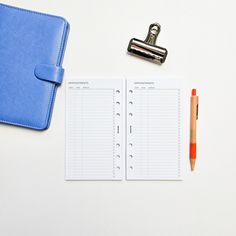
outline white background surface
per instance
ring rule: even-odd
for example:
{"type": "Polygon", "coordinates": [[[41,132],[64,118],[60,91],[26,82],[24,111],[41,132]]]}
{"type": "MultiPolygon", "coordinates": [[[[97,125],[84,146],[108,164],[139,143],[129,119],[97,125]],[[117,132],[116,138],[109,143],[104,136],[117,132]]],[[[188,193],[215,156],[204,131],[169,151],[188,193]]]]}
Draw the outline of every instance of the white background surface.
{"type": "MultiPolygon", "coordinates": [[[[236,96],[235,87],[236,83],[235,60],[236,56],[235,1],[200,0],[196,1],[183,0],[175,1],[166,0],[118,1],[113,0],[65,1],[6,1],[2,2],[30,9],[64,16],[71,24],[70,36],[63,66],[66,68],[66,75],[84,76],[117,76],[121,75],[156,76],[178,76],[187,87],[197,87],[200,95],[200,107],[198,137],[198,156],[196,172],[191,173],[189,169],[188,156],[184,155],[184,181],[180,182],[139,182],[91,182],[64,182],[64,150],[65,100],[64,85],[59,87],[51,127],[47,132],[38,132],[0,124],[0,236],[62,236],[66,235],[93,236],[187,236],[236,235],[235,220],[236,202],[236,171],[235,126],[236,110],[235,106],[236,96]],[[133,37],[145,39],[149,24],[157,21],[162,24],[162,30],[157,43],[167,48],[169,52],[165,65],[159,66],[128,55],[126,55],[127,42],[133,37]]],[[[184,132],[187,152],[188,132],[184,132]]]]}

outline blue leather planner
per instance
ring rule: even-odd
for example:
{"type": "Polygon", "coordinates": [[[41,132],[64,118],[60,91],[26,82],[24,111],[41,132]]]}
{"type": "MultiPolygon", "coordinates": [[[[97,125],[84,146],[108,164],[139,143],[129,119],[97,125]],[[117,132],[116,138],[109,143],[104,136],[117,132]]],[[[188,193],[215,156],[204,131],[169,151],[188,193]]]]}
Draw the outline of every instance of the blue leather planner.
{"type": "Polygon", "coordinates": [[[61,67],[66,45],[69,28],[69,24],[64,18],[27,10],[0,4],[0,122],[39,130],[43,130],[49,128],[57,87],[61,84],[63,79],[64,69],[61,67]]]}

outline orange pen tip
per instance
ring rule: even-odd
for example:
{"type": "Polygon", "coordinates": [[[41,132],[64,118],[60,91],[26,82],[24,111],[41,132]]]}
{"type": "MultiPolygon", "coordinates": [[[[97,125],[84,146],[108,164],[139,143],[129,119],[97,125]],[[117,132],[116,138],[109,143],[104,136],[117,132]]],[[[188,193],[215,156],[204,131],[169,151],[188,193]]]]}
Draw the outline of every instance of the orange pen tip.
{"type": "Polygon", "coordinates": [[[196,89],[192,89],[192,96],[196,96],[196,89]]]}

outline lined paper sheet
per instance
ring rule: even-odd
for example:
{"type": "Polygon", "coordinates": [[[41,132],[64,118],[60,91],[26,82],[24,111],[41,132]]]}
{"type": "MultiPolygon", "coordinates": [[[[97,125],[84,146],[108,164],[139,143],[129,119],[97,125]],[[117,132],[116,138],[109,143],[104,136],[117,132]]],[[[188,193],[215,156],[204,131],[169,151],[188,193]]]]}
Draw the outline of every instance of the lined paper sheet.
{"type": "Polygon", "coordinates": [[[123,125],[122,118],[123,114],[122,110],[123,104],[123,80],[106,80],[96,79],[94,80],[87,80],[67,81],[66,94],[66,180],[117,180],[122,179],[122,174],[123,144],[122,139],[123,125]]]}
{"type": "Polygon", "coordinates": [[[144,81],[127,80],[127,99],[126,103],[127,109],[127,136],[126,175],[127,179],[132,180],[177,180],[181,178],[181,108],[181,98],[180,89],[175,81],[164,80],[144,81]]]}

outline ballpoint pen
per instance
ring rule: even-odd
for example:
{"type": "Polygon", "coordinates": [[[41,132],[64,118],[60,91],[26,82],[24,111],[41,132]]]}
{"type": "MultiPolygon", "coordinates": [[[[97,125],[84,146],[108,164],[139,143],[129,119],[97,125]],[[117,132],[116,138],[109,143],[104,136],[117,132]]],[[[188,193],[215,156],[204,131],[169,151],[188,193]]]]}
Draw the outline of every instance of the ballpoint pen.
{"type": "Polygon", "coordinates": [[[191,170],[193,171],[195,168],[196,157],[197,149],[196,134],[197,122],[196,122],[198,118],[198,97],[196,94],[196,89],[192,89],[191,101],[191,105],[190,122],[190,160],[191,170]]]}

